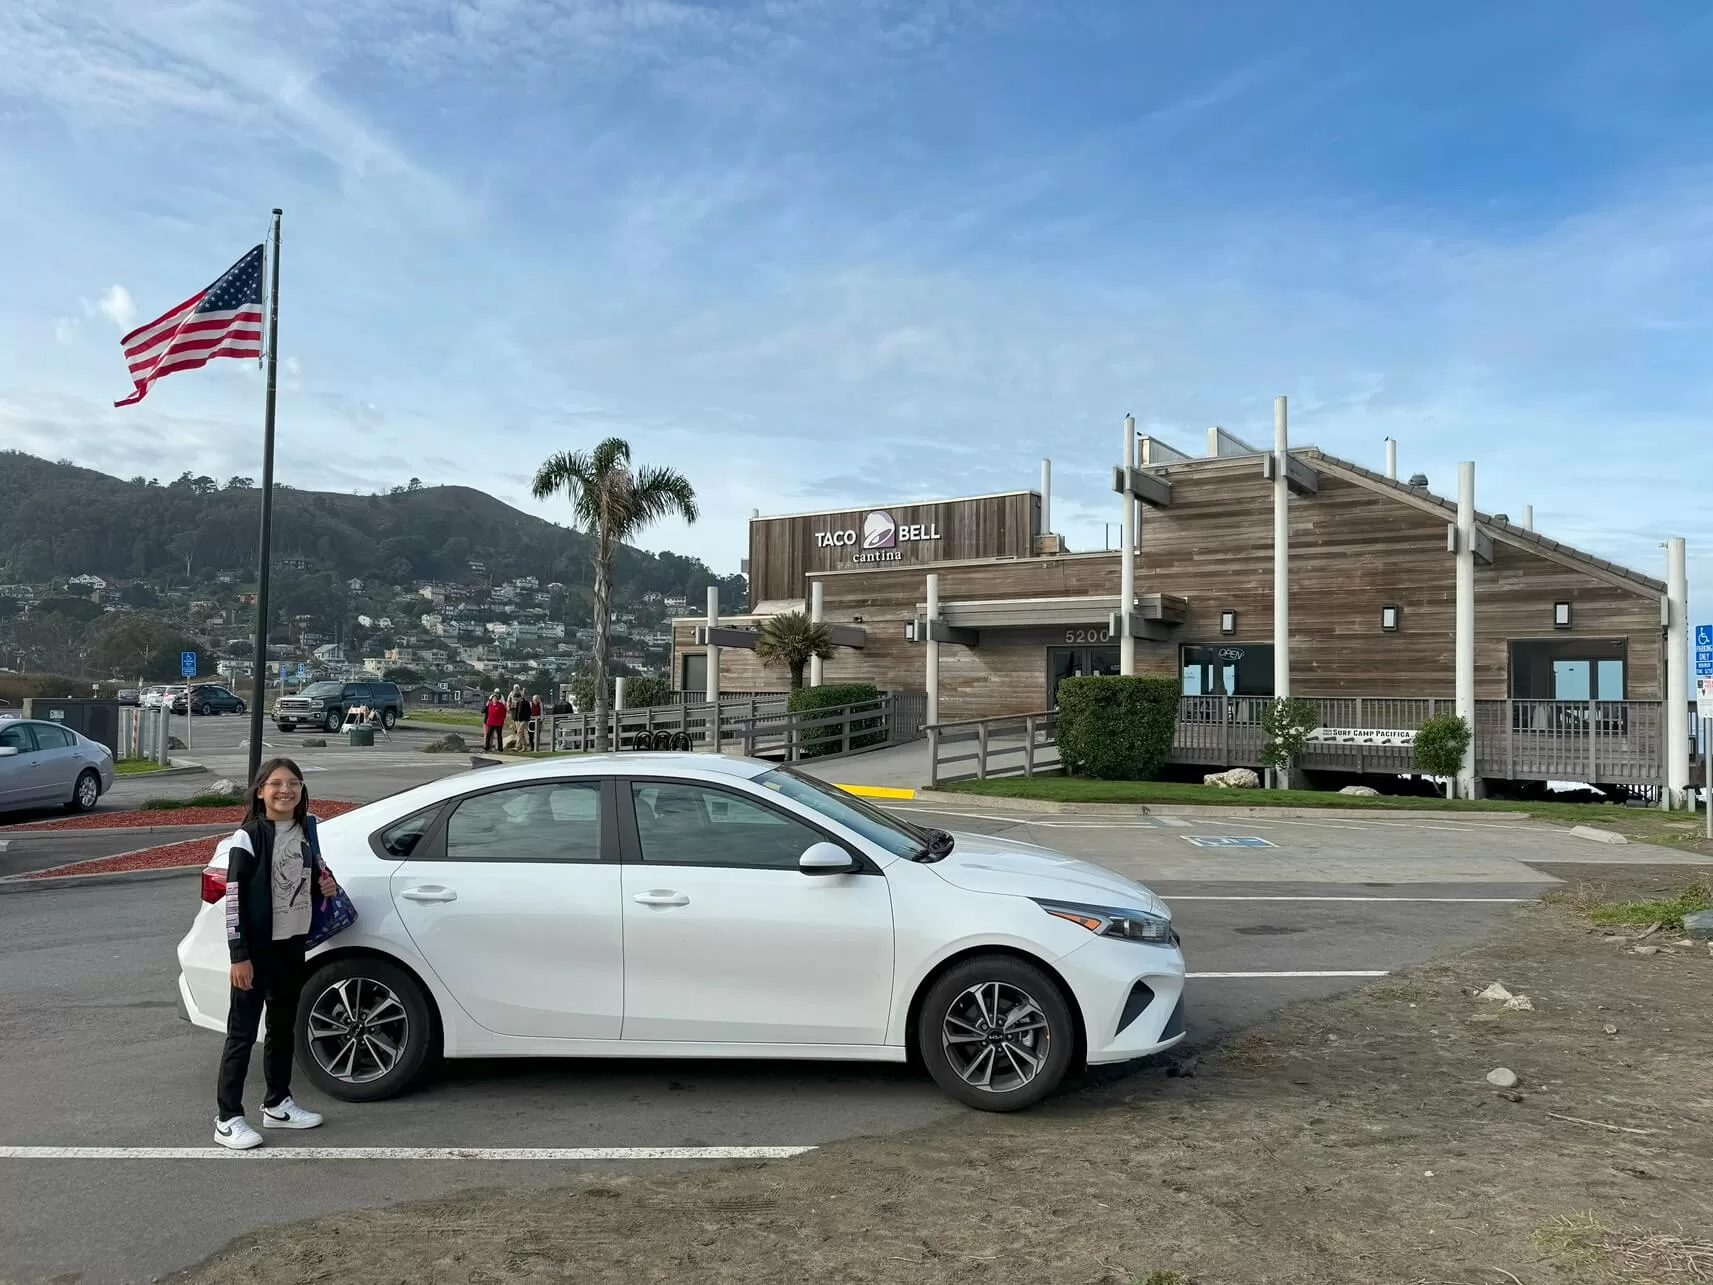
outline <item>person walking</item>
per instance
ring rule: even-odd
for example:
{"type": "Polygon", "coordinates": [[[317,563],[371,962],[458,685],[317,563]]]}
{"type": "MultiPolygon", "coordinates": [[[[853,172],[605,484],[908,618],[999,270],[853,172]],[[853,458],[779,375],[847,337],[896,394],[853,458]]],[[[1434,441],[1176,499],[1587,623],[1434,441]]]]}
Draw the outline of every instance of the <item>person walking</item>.
{"type": "Polygon", "coordinates": [[[484,752],[491,750],[503,753],[505,724],[507,716],[507,708],[498,689],[494,689],[484,709],[484,752]]]}
{"type": "Polygon", "coordinates": [[[539,720],[543,717],[543,703],[539,694],[532,694],[530,698],[530,749],[534,752],[538,747],[538,742],[540,726],[539,720]]]}
{"type": "Polygon", "coordinates": [[[230,961],[230,993],[227,1035],[218,1070],[215,1142],[237,1151],[262,1145],[264,1138],[247,1123],[242,1100],[251,1054],[265,1007],[268,1024],[263,1053],[265,1081],[261,1118],[263,1128],[308,1129],[320,1126],[324,1117],[295,1105],[290,1093],[297,1008],[304,979],[306,939],[311,928],[313,891],[331,898],[339,889],[322,860],[302,774],[292,759],[276,758],[264,762],[251,785],[248,812],[241,828],[218,845],[215,864],[225,855],[227,872],[225,914],[230,961]]]}
{"type": "Polygon", "coordinates": [[[520,685],[514,685],[508,700],[508,712],[513,725],[508,736],[512,747],[520,751],[525,749],[525,736],[526,726],[529,716],[529,703],[520,685]]]}

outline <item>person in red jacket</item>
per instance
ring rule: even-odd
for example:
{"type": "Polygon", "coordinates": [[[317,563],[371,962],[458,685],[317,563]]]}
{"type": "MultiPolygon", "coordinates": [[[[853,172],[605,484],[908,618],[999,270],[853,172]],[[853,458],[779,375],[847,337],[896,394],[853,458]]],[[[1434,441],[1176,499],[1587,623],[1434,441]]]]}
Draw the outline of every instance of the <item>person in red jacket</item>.
{"type": "Polygon", "coordinates": [[[493,750],[502,752],[505,723],[507,718],[507,707],[497,689],[491,695],[485,708],[484,717],[484,751],[493,750]]]}

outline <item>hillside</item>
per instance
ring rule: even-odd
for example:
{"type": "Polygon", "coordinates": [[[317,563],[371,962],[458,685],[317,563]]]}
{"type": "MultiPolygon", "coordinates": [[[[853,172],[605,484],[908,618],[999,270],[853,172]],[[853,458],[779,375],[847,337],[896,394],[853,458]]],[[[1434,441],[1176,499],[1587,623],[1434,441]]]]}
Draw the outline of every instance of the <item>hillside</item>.
{"type": "MultiPolygon", "coordinates": [[[[83,574],[189,583],[211,581],[220,571],[236,571],[243,580],[253,578],[260,498],[250,479],[218,480],[186,473],[173,482],[137,478],[127,481],[97,471],[16,452],[0,452],[0,576],[10,582],[36,583],[83,574]]],[[[460,486],[428,486],[382,495],[357,495],[278,488],[274,508],[273,552],[276,569],[288,558],[306,558],[313,572],[398,584],[427,579],[458,581],[534,576],[544,582],[589,583],[589,537],[514,509],[482,491],[460,486]],[[484,576],[471,571],[472,560],[483,564],[484,576]]],[[[697,598],[716,579],[739,601],[738,580],[717,576],[697,558],[624,548],[614,571],[622,599],[652,591],[697,598]]]]}

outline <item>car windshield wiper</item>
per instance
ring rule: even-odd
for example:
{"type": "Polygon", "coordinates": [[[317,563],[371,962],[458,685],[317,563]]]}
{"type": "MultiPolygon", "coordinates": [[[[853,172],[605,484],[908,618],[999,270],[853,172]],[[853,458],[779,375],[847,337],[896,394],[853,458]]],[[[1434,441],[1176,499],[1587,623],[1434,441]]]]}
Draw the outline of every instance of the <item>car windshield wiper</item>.
{"type": "Polygon", "coordinates": [[[912,855],[912,860],[922,863],[932,863],[943,859],[953,851],[955,840],[951,834],[943,830],[930,827],[911,827],[923,837],[923,846],[912,855]]]}

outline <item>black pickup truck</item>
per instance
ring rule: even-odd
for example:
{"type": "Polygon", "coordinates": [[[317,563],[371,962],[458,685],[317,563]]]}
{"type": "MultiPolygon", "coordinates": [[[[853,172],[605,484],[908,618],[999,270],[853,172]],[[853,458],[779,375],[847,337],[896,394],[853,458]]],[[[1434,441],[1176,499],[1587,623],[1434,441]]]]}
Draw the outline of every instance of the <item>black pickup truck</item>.
{"type": "Polygon", "coordinates": [[[325,681],[313,683],[293,695],[278,697],[273,708],[272,719],[282,732],[291,732],[300,724],[336,732],[342,726],[347,709],[364,706],[379,713],[383,726],[390,730],[404,714],[403,695],[396,684],[389,682],[345,682],[325,681]]]}

